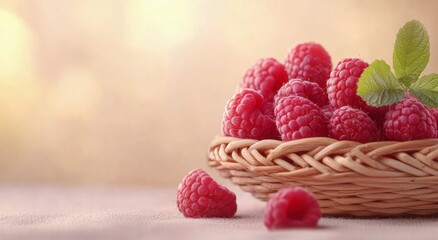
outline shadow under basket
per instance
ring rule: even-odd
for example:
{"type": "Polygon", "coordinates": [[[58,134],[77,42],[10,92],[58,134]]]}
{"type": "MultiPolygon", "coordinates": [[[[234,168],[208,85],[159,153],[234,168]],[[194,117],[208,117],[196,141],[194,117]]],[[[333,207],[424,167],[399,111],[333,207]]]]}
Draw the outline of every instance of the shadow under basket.
{"type": "Polygon", "coordinates": [[[266,202],[280,188],[301,186],[312,192],[319,202],[323,215],[334,215],[368,217],[375,216],[406,216],[413,215],[430,216],[438,214],[438,139],[431,139],[400,142],[373,142],[364,144],[352,141],[339,141],[334,139],[322,137],[302,139],[286,142],[275,140],[257,140],[218,136],[212,141],[208,151],[208,166],[217,169],[222,176],[228,178],[243,190],[249,192],[255,197],[266,202]]]}

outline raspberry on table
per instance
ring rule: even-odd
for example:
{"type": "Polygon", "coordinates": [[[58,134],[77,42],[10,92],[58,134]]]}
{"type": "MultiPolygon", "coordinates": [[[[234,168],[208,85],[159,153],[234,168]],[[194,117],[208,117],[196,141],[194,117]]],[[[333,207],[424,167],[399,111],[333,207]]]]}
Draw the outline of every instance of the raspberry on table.
{"type": "Polygon", "coordinates": [[[320,207],[317,201],[308,191],[300,187],[295,188],[284,188],[278,191],[268,202],[265,208],[264,217],[265,226],[270,230],[276,229],[291,228],[297,227],[301,228],[308,227],[316,227],[321,216],[321,212],[320,207]]]}
{"type": "Polygon", "coordinates": [[[237,210],[236,198],[235,194],[213,180],[206,172],[201,169],[195,169],[187,174],[179,185],[177,192],[177,205],[179,210],[185,217],[194,218],[205,218],[214,217],[229,218],[233,217],[237,210]]]}
{"type": "Polygon", "coordinates": [[[288,81],[288,76],[283,65],[273,58],[265,58],[259,60],[250,68],[246,72],[240,85],[240,89],[247,88],[252,89],[257,91],[263,95],[266,100],[272,99],[278,90],[282,85],[288,81]]]}
{"type": "Polygon", "coordinates": [[[323,48],[320,44],[312,42],[305,43],[299,44],[296,47],[290,50],[285,61],[285,68],[290,79],[298,78],[312,82],[317,83],[321,88],[326,89],[326,82],[329,77],[332,67],[331,58],[327,51],[323,48]]]}
{"type": "Polygon", "coordinates": [[[384,130],[385,135],[389,140],[402,141],[407,141],[411,140],[432,138],[437,137],[437,121],[429,110],[421,103],[413,97],[406,97],[399,102],[391,106],[385,117],[384,130]]]}
{"type": "Polygon", "coordinates": [[[290,96],[298,96],[306,98],[310,100],[314,103],[321,107],[328,104],[328,99],[327,95],[323,89],[316,83],[299,79],[291,79],[285,84],[281,87],[275,96],[275,102],[278,102],[279,98],[290,96]]]}
{"type": "Polygon", "coordinates": [[[314,137],[327,136],[327,120],[316,104],[305,98],[297,96],[293,96],[291,97],[284,97],[280,99],[276,105],[274,110],[276,118],[276,122],[277,128],[281,136],[282,140],[287,141],[295,140],[303,138],[314,137]]]}
{"type": "Polygon", "coordinates": [[[276,130],[275,118],[273,114],[273,105],[270,103],[265,101],[263,96],[254,90],[250,89],[243,89],[235,95],[227,104],[222,123],[222,128],[224,135],[240,138],[257,139],[259,140],[272,138],[273,139],[278,139],[279,135],[277,129],[276,130]]]}
{"type": "Polygon", "coordinates": [[[364,143],[376,141],[380,140],[380,132],[376,124],[366,113],[361,110],[352,108],[348,106],[343,106],[333,112],[333,116],[331,118],[329,122],[329,137],[339,140],[349,140],[364,143]]]}
{"type": "Polygon", "coordinates": [[[327,92],[330,103],[333,108],[337,109],[343,106],[351,106],[357,108],[363,109],[367,107],[366,101],[363,101],[361,97],[357,95],[357,83],[364,69],[368,67],[368,63],[360,59],[354,58],[347,58],[339,62],[335,69],[331,72],[329,80],[327,82],[327,92]]]}

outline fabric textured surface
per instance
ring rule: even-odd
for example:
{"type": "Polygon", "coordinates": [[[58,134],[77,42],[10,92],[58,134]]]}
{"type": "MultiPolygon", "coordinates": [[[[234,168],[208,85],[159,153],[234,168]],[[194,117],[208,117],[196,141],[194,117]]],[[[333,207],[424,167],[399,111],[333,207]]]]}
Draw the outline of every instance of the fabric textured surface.
{"type": "Polygon", "coordinates": [[[347,239],[359,239],[438,240],[438,218],[396,218],[372,219],[322,218],[317,229],[296,229],[271,232],[266,229],[263,224],[263,210],[265,203],[257,200],[248,194],[232,188],[236,192],[238,200],[238,211],[236,217],[229,219],[186,219],[178,212],[175,201],[176,189],[164,188],[81,188],[2,186],[0,190],[0,240],[13,239],[144,239],[268,239],[334,239],[338,240],[347,239]]]}

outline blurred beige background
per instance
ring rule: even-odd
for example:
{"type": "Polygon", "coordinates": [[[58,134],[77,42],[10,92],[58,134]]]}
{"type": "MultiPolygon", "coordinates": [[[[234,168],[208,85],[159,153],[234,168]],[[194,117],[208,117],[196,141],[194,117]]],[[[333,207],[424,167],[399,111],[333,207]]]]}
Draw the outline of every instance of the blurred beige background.
{"type": "Polygon", "coordinates": [[[271,56],[283,61],[288,50],[297,43],[312,40],[322,43],[331,55],[334,63],[345,57],[360,57],[368,61],[378,58],[390,61],[396,32],[405,22],[413,18],[421,20],[428,29],[431,40],[431,60],[426,72],[438,71],[438,1],[361,1],[259,1],[200,1],[72,0],[68,1],[50,0],[20,1],[1,0],[0,5],[0,182],[9,183],[171,185],[175,185],[187,171],[197,167],[206,168],[206,149],[213,136],[220,132],[220,123],[225,104],[233,94],[242,75],[258,58],[271,56]]]}

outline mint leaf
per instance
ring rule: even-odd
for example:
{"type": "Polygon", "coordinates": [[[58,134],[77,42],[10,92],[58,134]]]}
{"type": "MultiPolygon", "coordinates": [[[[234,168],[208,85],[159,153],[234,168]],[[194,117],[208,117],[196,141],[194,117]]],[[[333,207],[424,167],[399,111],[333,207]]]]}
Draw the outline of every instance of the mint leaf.
{"type": "Polygon", "coordinates": [[[359,79],[358,84],[357,94],[362,97],[363,100],[367,102],[368,105],[379,106],[390,105],[400,100],[404,97],[405,93],[402,87],[398,81],[395,75],[390,71],[390,67],[387,63],[382,60],[376,60],[368,66],[364,71],[359,79]]]}
{"type": "Polygon", "coordinates": [[[412,95],[418,99],[420,101],[430,107],[437,108],[438,108],[438,74],[432,73],[434,74],[427,75],[422,77],[410,87],[412,95]]]}
{"type": "Polygon", "coordinates": [[[398,78],[403,78],[408,75],[415,76],[415,80],[409,77],[410,80],[405,82],[404,84],[409,84],[417,80],[421,73],[425,68],[429,60],[430,53],[429,38],[428,34],[422,23],[417,20],[411,20],[400,29],[397,35],[394,47],[393,58],[393,67],[398,78]]]}
{"type": "Polygon", "coordinates": [[[415,76],[415,74],[411,74],[413,73],[409,74],[403,76],[398,79],[404,86],[409,87],[410,85],[418,80],[418,76],[415,76]]]}

